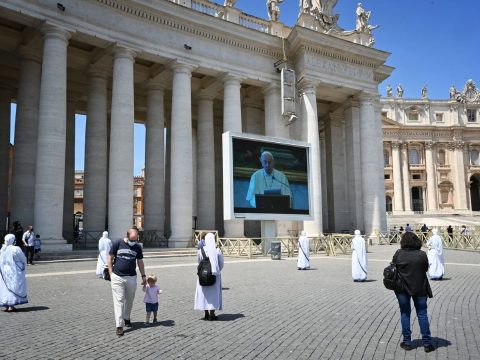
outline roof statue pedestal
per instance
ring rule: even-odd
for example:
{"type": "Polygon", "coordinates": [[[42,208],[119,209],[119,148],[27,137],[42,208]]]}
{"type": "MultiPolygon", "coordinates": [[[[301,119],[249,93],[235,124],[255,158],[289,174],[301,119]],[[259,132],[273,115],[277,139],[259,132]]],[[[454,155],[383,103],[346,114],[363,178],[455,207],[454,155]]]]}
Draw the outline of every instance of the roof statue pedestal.
{"type": "Polygon", "coordinates": [[[368,23],[371,15],[371,11],[365,11],[359,2],[356,11],[357,19],[355,29],[346,31],[337,25],[339,15],[333,12],[338,0],[300,0],[300,10],[297,25],[316,31],[322,32],[351,42],[370,47],[374,45],[375,41],[373,37],[372,30],[376,29],[378,26],[369,25],[368,23]]]}

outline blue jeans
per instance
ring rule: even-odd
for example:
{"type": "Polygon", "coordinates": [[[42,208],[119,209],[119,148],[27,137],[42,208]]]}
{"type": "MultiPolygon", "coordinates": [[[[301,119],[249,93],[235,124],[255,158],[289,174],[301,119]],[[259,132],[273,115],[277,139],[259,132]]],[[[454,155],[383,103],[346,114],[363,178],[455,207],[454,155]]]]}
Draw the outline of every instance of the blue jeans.
{"type": "Polygon", "coordinates": [[[422,341],[424,347],[431,345],[431,337],[428,318],[427,307],[427,297],[422,297],[412,296],[406,293],[397,293],[396,296],[400,307],[403,342],[409,345],[411,344],[411,332],[410,323],[411,305],[410,300],[412,297],[416,311],[421,334],[422,334],[422,341]]]}

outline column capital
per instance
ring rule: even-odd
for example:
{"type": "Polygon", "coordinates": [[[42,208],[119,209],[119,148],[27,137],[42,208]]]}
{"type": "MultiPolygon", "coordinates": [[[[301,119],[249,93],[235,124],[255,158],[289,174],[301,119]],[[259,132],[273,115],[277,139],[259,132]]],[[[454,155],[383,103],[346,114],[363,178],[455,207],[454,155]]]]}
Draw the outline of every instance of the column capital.
{"type": "Polygon", "coordinates": [[[275,91],[280,91],[280,83],[277,81],[270,83],[263,87],[262,88],[262,93],[265,95],[267,95],[275,91]]]}
{"type": "Polygon", "coordinates": [[[358,96],[358,98],[361,103],[362,104],[369,103],[373,105],[374,105],[378,102],[379,96],[378,94],[371,93],[365,92],[361,92],[358,96]]]}
{"type": "Polygon", "coordinates": [[[453,142],[449,142],[448,144],[448,148],[451,150],[463,150],[465,147],[465,142],[461,140],[454,140],[453,142]]]}
{"type": "Polygon", "coordinates": [[[89,65],[87,69],[87,75],[92,78],[99,78],[108,79],[110,72],[108,68],[106,67],[89,65]]]}
{"type": "Polygon", "coordinates": [[[161,83],[150,80],[144,85],[145,90],[150,91],[155,91],[160,92],[163,94],[165,90],[165,85],[161,83]]]}
{"type": "Polygon", "coordinates": [[[392,149],[399,149],[401,146],[401,142],[399,141],[392,141],[391,144],[392,149]]]}
{"type": "Polygon", "coordinates": [[[42,51],[39,49],[34,48],[30,46],[21,45],[20,47],[19,45],[17,52],[21,59],[24,60],[28,60],[40,63],[42,62],[42,51]]]}
{"type": "Polygon", "coordinates": [[[175,61],[170,66],[174,73],[183,73],[189,75],[190,77],[192,72],[196,67],[195,65],[183,62],[175,61]]]}
{"type": "Polygon", "coordinates": [[[67,46],[68,44],[68,40],[69,40],[71,36],[70,32],[60,27],[46,23],[42,26],[41,31],[45,39],[50,38],[56,38],[61,40],[64,41],[67,46]]]}
{"type": "Polygon", "coordinates": [[[129,59],[133,62],[136,56],[136,52],[133,50],[124,46],[116,45],[112,50],[112,54],[114,58],[114,59],[125,58],[129,59]]]}
{"type": "Polygon", "coordinates": [[[215,99],[216,95],[209,91],[203,89],[201,90],[200,90],[197,96],[197,99],[200,101],[212,101],[215,99]]]}
{"type": "Polygon", "coordinates": [[[243,79],[239,76],[231,73],[227,73],[223,78],[224,85],[225,84],[236,84],[240,85],[242,80],[243,79]]]}
{"type": "Polygon", "coordinates": [[[311,80],[305,79],[301,79],[298,84],[301,90],[300,91],[305,94],[316,94],[316,91],[317,83],[311,80]]]}
{"type": "Polygon", "coordinates": [[[400,143],[400,145],[403,151],[404,150],[408,150],[408,147],[409,143],[405,141],[404,141],[400,143]]]}

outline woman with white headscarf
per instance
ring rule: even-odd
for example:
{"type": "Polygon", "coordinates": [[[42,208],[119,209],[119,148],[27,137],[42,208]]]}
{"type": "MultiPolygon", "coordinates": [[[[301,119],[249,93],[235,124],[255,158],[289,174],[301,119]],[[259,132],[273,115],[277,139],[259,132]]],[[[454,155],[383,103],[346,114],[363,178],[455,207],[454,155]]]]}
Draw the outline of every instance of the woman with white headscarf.
{"type": "Polygon", "coordinates": [[[363,239],[359,230],[355,230],[354,234],[355,234],[351,244],[352,252],[352,277],[354,282],[364,282],[367,278],[367,256],[366,251],[365,240],[363,239]]]}
{"type": "Polygon", "coordinates": [[[305,231],[302,231],[300,236],[298,240],[298,252],[297,269],[300,270],[306,270],[310,268],[309,255],[309,240],[307,236],[305,231]]]}
{"type": "Polygon", "coordinates": [[[442,240],[438,233],[438,229],[432,229],[432,236],[427,242],[428,252],[429,270],[428,270],[431,280],[442,280],[444,273],[444,257],[442,240]]]}
{"type": "Polygon", "coordinates": [[[12,312],[16,311],[16,305],[28,303],[25,273],[27,262],[25,255],[19,247],[13,245],[15,241],[15,235],[11,234],[7,234],[4,239],[4,244],[0,251],[0,306],[4,306],[6,312],[12,312]]]}
{"type": "Polygon", "coordinates": [[[199,248],[197,258],[199,263],[203,259],[202,250],[206,253],[204,254],[210,259],[212,274],[216,276],[216,280],[214,284],[210,286],[201,286],[197,277],[194,310],[204,310],[205,314],[203,319],[212,321],[217,320],[217,316],[215,314],[215,310],[220,310],[223,308],[222,299],[222,292],[221,271],[224,265],[223,255],[220,249],[216,248],[215,237],[213,233],[208,233],[205,237],[205,244],[202,249],[199,248]]]}
{"type": "Polygon", "coordinates": [[[103,278],[104,274],[104,270],[107,266],[107,261],[112,244],[111,240],[108,237],[108,232],[104,231],[101,238],[99,240],[98,247],[99,253],[97,262],[96,273],[97,277],[102,278],[103,278]]]}

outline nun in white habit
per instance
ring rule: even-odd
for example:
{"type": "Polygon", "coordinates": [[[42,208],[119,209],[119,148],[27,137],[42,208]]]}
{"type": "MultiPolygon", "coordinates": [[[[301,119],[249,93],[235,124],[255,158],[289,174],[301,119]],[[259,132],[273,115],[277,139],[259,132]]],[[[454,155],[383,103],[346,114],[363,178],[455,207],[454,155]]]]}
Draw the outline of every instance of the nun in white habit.
{"type": "Polygon", "coordinates": [[[25,276],[27,261],[25,256],[20,247],[13,245],[15,241],[15,235],[11,234],[7,234],[4,239],[4,244],[0,251],[0,306],[5,307],[5,312],[12,312],[16,311],[15,305],[28,303],[27,294],[26,278],[25,276]]]}
{"type": "Polygon", "coordinates": [[[298,240],[298,252],[297,269],[300,270],[306,270],[310,268],[309,255],[309,240],[307,236],[305,231],[302,231],[300,236],[298,240]]]}
{"type": "MultiPolygon", "coordinates": [[[[220,249],[216,248],[215,237],[213,233],[208,233],[205,237],[205,245],[203,248],[205,254],[210,260],[212,272],[216,277],[216,281],[214,285],[208,286],[201,286],[197,278],[194,309],[197,310],[204,310],[205,314],[203,319],[212,321],[217,320],[217,316],[215,314],[215,310],[220,310],[223,308],[222,299],[222,287],[221,274],[224,264],[223,255],[220,249]]],[[[197,259],[199,263],[203,258],[201,250],[200,248],[198,251],[197,259]]]]}
{"type": "Polygon", "coordinates": [[[438,229],[432,229],[432,236],[427,242],[428,252],[429,270],[428,270],[431,280],[442,280],[444,273],[444,256],[442,240],[438,233],[438,229]]]}
{"type": "Polygon", "coordinates": [[[102,278],[103,278],[104,272],[104,268],[107,267],[107,261],[112,244],[111,240],[108,237],[108,231],[103,231],[102,236],[99,240],[98,247],[99,253],[97,262],[96,273],[97,277],[102,278]]]}
{"type": "Polygon", "coordinates": [[[354,234],[355,234],[351,244],[352,252],[352,277],[355,282],[364,282],[367,278],[367,256],[366,251],[365,240],[363,239],[359,230],[355,230],[354,234]]]}

